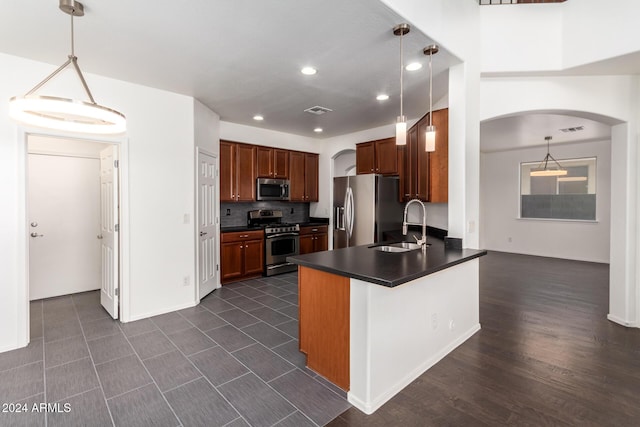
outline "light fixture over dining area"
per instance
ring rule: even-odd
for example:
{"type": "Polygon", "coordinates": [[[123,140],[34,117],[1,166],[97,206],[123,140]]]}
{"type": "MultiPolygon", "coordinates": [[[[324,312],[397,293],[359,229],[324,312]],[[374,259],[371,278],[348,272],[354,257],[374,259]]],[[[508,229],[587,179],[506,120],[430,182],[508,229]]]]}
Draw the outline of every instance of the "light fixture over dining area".
{"type": "Polygon", "coordinates": [[[562,168],[560,164],[554,157],[550,155],[549,145],[552,138],[551,136],[546,136],[545,139],[547,143],[547,153],[537,168],[531,169],[530,176],[563,176],[568,174],[567,170],[562,168]],[[549,166],[549,160],[553,161],[549,166]]]}
{"type": "Polygon", "coordinates": [[[59,0],[59,7],[63,12],[69,14],[71,18],[71,51],[66,62],[36,85],[23,96],[15,96],[10,99],[10,116],[15,120],[26,125],[55,130],[93,134],[118,134],[126,132],[126,120],[123,114],[115,110],[96,103],[78,65],[74,47],[74,17],[80,17],[84,15],[84,8],[82,3],[72,0],[59,0]],[[90,102],[54,96],[36,95],[36,92],[69,66],[73,67],[90,102]]]}

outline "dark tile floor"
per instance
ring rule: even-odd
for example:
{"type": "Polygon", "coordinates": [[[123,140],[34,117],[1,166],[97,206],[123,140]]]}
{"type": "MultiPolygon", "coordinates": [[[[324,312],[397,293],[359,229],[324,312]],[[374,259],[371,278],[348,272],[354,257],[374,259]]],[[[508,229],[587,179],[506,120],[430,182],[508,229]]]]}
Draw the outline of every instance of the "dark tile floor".
{"type": "Polygon", "coordinates": [[[298,350],[297,275],[293,273],[275,277],[255,279],[228,285],[210,294],[196,307],[128,323],[113,321],[100,305],[98,291],[31,302],[31,341],[28,347],[0,354],[0,404],[13,405],[0,408],[0,426],[273,426],[323,426],[350,407],[344,393],[305,367],[305,358],[298,350]],[[50,404],[48,410],[39,406],[43,402],[50,404]]]}

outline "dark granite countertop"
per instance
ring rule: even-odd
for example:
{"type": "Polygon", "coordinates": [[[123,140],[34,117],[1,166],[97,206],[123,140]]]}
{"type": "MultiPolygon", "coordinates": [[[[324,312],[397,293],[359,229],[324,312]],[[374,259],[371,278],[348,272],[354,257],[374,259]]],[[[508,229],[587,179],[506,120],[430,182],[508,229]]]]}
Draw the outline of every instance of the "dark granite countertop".
{"type": "Polygon", "coordinates": [[[443,240],[428,237],[427,242],[432,245],[424,253],[420,250],[398,253],[381,252],[370,248],[380,244],[352,247],[288,257],[288,261],[303,266],[339,275],[357,279],[389,287],[394,287],[487,254],[486,250],[463,249],[459,250],[445,249],[443,240]]]}
{"type": "Polygon", "coordinates": [[[230,226],[228,227],[221,227],[220,230],[221,233],[228,232],[235,232],[254,231],[260,231],[263,229],[259,227],[239,226],[230,226]]]}

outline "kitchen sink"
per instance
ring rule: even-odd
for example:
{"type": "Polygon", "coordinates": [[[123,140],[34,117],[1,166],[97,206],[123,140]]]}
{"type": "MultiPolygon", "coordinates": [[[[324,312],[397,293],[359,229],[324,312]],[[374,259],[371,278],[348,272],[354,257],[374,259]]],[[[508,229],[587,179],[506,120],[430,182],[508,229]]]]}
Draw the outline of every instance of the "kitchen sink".
{"type": "MultiPolygon", "coordinates": [[[[396,253],[405,252],[416,250],[421,248],[421,245],[411,242],[397,242],[399,243],[394,243],[386,245],[373,246],[369,247],[377,251],[386,252],[392,252],[396,253]]],[[[429,246],[429,244],[426,245],[429,246]]]]}

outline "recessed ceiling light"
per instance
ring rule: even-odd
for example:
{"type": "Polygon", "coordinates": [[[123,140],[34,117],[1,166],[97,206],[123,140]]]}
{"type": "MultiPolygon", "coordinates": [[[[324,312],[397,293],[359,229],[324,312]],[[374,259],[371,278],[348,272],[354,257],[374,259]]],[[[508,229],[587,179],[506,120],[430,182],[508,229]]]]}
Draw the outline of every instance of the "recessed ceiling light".
{"type": "Polygon", "coordinates": [[[384,101],[389,99],[389,95],[384,94],[380,94],[375,98],[379,101],[384,101]]]}
{"type": "Polygon", "coordinates": [[[418,62],[414,62],[409,64],[404,68],[408,71],[414,71],[418,70],[422,68],[422,64],[418,62]]]}
{"type": "Polygon", "coordinates": [[[265,118],[261,115],[254,115],[253,118],[254,120],[259,121],[263,121],[264,119],[265,118]]]}
{"type": "Polygon", "coordinates": [[[323,132],[323,129],[319,127],[316,127],[314,130],[314,132],[319,133],[323,132]]]}
{"type": "Polygon", "coordinates": [[[308,66],[301,69],[301,72],[306,75],[314,75],[317,73],[317,69],[308,66]]]}

